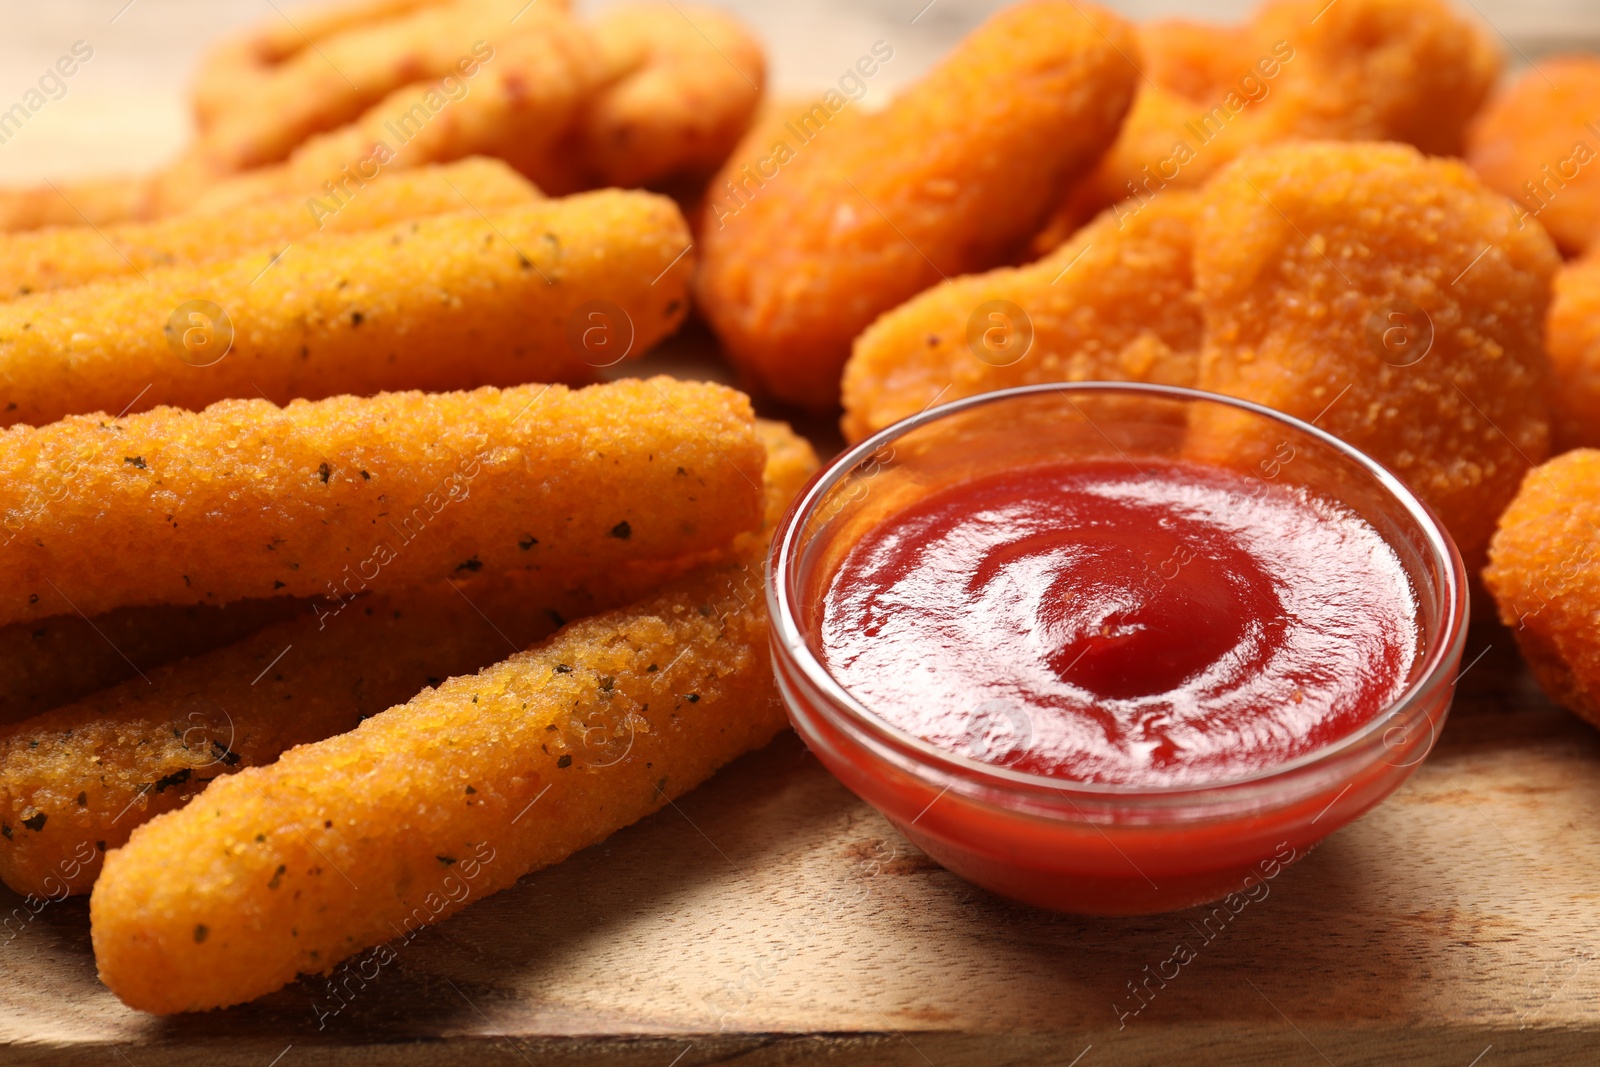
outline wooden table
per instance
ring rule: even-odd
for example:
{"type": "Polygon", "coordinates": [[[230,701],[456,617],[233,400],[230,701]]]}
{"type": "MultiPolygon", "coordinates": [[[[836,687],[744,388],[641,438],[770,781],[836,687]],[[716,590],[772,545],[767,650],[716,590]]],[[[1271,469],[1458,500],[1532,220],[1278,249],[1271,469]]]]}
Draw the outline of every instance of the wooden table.
{"type": "MultiPolygon", "coordinates": [[[[678,804],[416,937],[391,964],[334,997],[322,980],[307,980],[244,1008],[166,1021],[129,1012],[95,980],[85,902],[54,903],[37,914],[1,888],[0,1064],[423,1064],[620,1064],[654,1067],[812,1063],[922,1065],[1304,1064],[1469,1067],[1600,1062],[1600,734],[1544,700],[1521,667],[1507,631],[1482,625],[1473,632],[1455,710],[1434,754],[1394,798],[1272,881],[1270,895],[1202,934],[1210,910],[1106,921],[1049,914],[1004,902],[943,872],[841,787],[789,736],[731,766],[678,804]],[[1197,956],[1142,1006],[1130,991],[1182,942],[1197,956]]],[[[0,178],[154,164],[183,136],[177,86],[199,39],[262,5],[141,0],[107,34],[101,65],[133,89],[87,80],[0,153],[0,178]]],[[[905,4],[835,1],[785,10],[735,3],[770,28],[782,81],[806,82],[818,49],[856,47],[829,34],[841,24],[862,35],[906,22],[905,4]]],[[[109,18],[124,1],[74,0],[6,14],[0,49],[6,71],[41,69],[82,21],[109,18]]],[[[1600,39],[1600,11],[1588,0],[1479,5],[1525,50],[1600,39]]],[[[943,0],[939,18],[906,29],[909,75],[992,3],[943,0]]],[[[681,373],[707,372],[704,337],[688,336],[649,365],[681,373]]],[[[828,427],[807,426],[826,448],[828,427]]]]}

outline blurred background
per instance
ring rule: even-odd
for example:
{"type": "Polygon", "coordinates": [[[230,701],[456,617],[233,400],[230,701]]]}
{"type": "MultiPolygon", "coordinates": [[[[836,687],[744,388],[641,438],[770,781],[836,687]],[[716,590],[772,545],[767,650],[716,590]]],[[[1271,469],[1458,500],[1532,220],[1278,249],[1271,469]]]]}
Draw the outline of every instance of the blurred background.
{"type": "MultiPolygon", "coordinates": [[[[215,38],[259,20],[293,15],[307,0],[0,0],[0,111],[17,102],[55,60],[81,40],[94,50],[93,58],[69,81],[67,95],[44,106],[20,131],[0,144],[0,183],[145,170],[163,163],[186,141],[189,126],[184,94],[198,55],[215,38]]],[[[878,39],[891,43],[896,53],[877,84],[890,89],[920,74],[956,40],[1007,0],[696,0],[735,12],[761,35],[769,48],[771,88],[777,92],[808,92],[831,83],[878,39]]],[[[1500,39],[1513,68],[1555,51],[1600,50],[1600,0],[1453,0],[1465,14],[1476,13],[1500,39]]],[[[1101,0],[1105,5],[1137,18],[1177,16],[1220,21],[1240,19],[1257,5],[1253,0],[1101,0]]],[[[579,10],[602,9],[608,0],[574,0],[579,10]]]]}

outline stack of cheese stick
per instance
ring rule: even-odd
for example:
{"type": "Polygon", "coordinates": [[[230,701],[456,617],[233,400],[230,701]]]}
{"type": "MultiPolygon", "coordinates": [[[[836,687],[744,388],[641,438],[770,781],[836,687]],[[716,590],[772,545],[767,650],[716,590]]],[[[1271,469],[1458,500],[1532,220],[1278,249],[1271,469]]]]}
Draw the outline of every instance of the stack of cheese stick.
{"type": "Polygon", "coordinates": [[[145,179],[0,194],[0,375],[0,719],[0,880],[36,900],[90,892],[94,947],[103,981],[130,1006],[162,1014],[239,1004],[457,909],[435,883],[473,862],[475,899],[658,809],[784,725],[768,664],[760,573],[770,527],[817,463],[808,445],[728,387],[657,378],[594,384],[602,369],[647,352],[685,320],[696,257],[682,211],[666,196],[617,188],[710,173],[742,133],[760,98],[763,58],[744,30],[724,17],[671,5],[636,5],[581,23],[560,4],[496,0],[365,0],[229,41],[208,59],[196,88],[197,141],[171,168],[145,179]]]}

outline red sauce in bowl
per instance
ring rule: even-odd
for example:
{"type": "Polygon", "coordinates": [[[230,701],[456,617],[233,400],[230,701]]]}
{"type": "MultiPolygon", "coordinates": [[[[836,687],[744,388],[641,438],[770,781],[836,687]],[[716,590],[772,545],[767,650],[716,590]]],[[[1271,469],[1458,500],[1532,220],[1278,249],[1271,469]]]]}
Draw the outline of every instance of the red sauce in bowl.
{"type": "Polygon", "coordinates": [[[829,673],[877,716],[918,738],[985,762],[1073,781],[1151,787],[1219,781],[1263,771],[1334,742],[1372,720],[1403,692],[1418,654],[1417,598],[1397,554],[1368,522],[1339,503],[1226,469],[1143,458],[1139,463],[1093,460],[1018,468],[942,488],[878,524],[850,549],[828,586],[820,628],[822,658],[829,673]]]}

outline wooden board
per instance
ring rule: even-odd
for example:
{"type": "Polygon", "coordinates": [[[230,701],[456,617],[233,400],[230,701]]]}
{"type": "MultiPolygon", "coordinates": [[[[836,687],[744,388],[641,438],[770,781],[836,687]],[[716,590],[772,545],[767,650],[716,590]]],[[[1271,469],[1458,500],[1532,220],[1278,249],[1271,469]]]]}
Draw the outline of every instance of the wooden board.
{"type": "MultiPolygon", "coordinates": [[[[84,902],[50,904],[0,948],[0,1063],[267,1064],[463,1064],[777,1065],[798,1063],[1108,1065],[1157,1063],[1518,1066],[1595,1062],[1600,1036],[1600,734],[1543,700],[1519,665],[1504,630],[1479,628],[1468,653],[1489,649],[1462,679],[1456,707],[1435,753],[1396,796],[1277,877],[1267,897],[1220,922],[1207,909],[1114,921],[1051,914],[1001,901],[937,868],[830,777],[791,735],[736,763],[676,805],[416,936],[390,964],[347,982],[339,996],[311,978],[245,1008],[165,1021],[129,1012],[95,981],[84,902]],[[1197,956],[1139,1010],[1129,991],[1182,942],[1197,956]]],[[[0,892],[0,907],[12,913],[22,902],[0,892]]]]}

